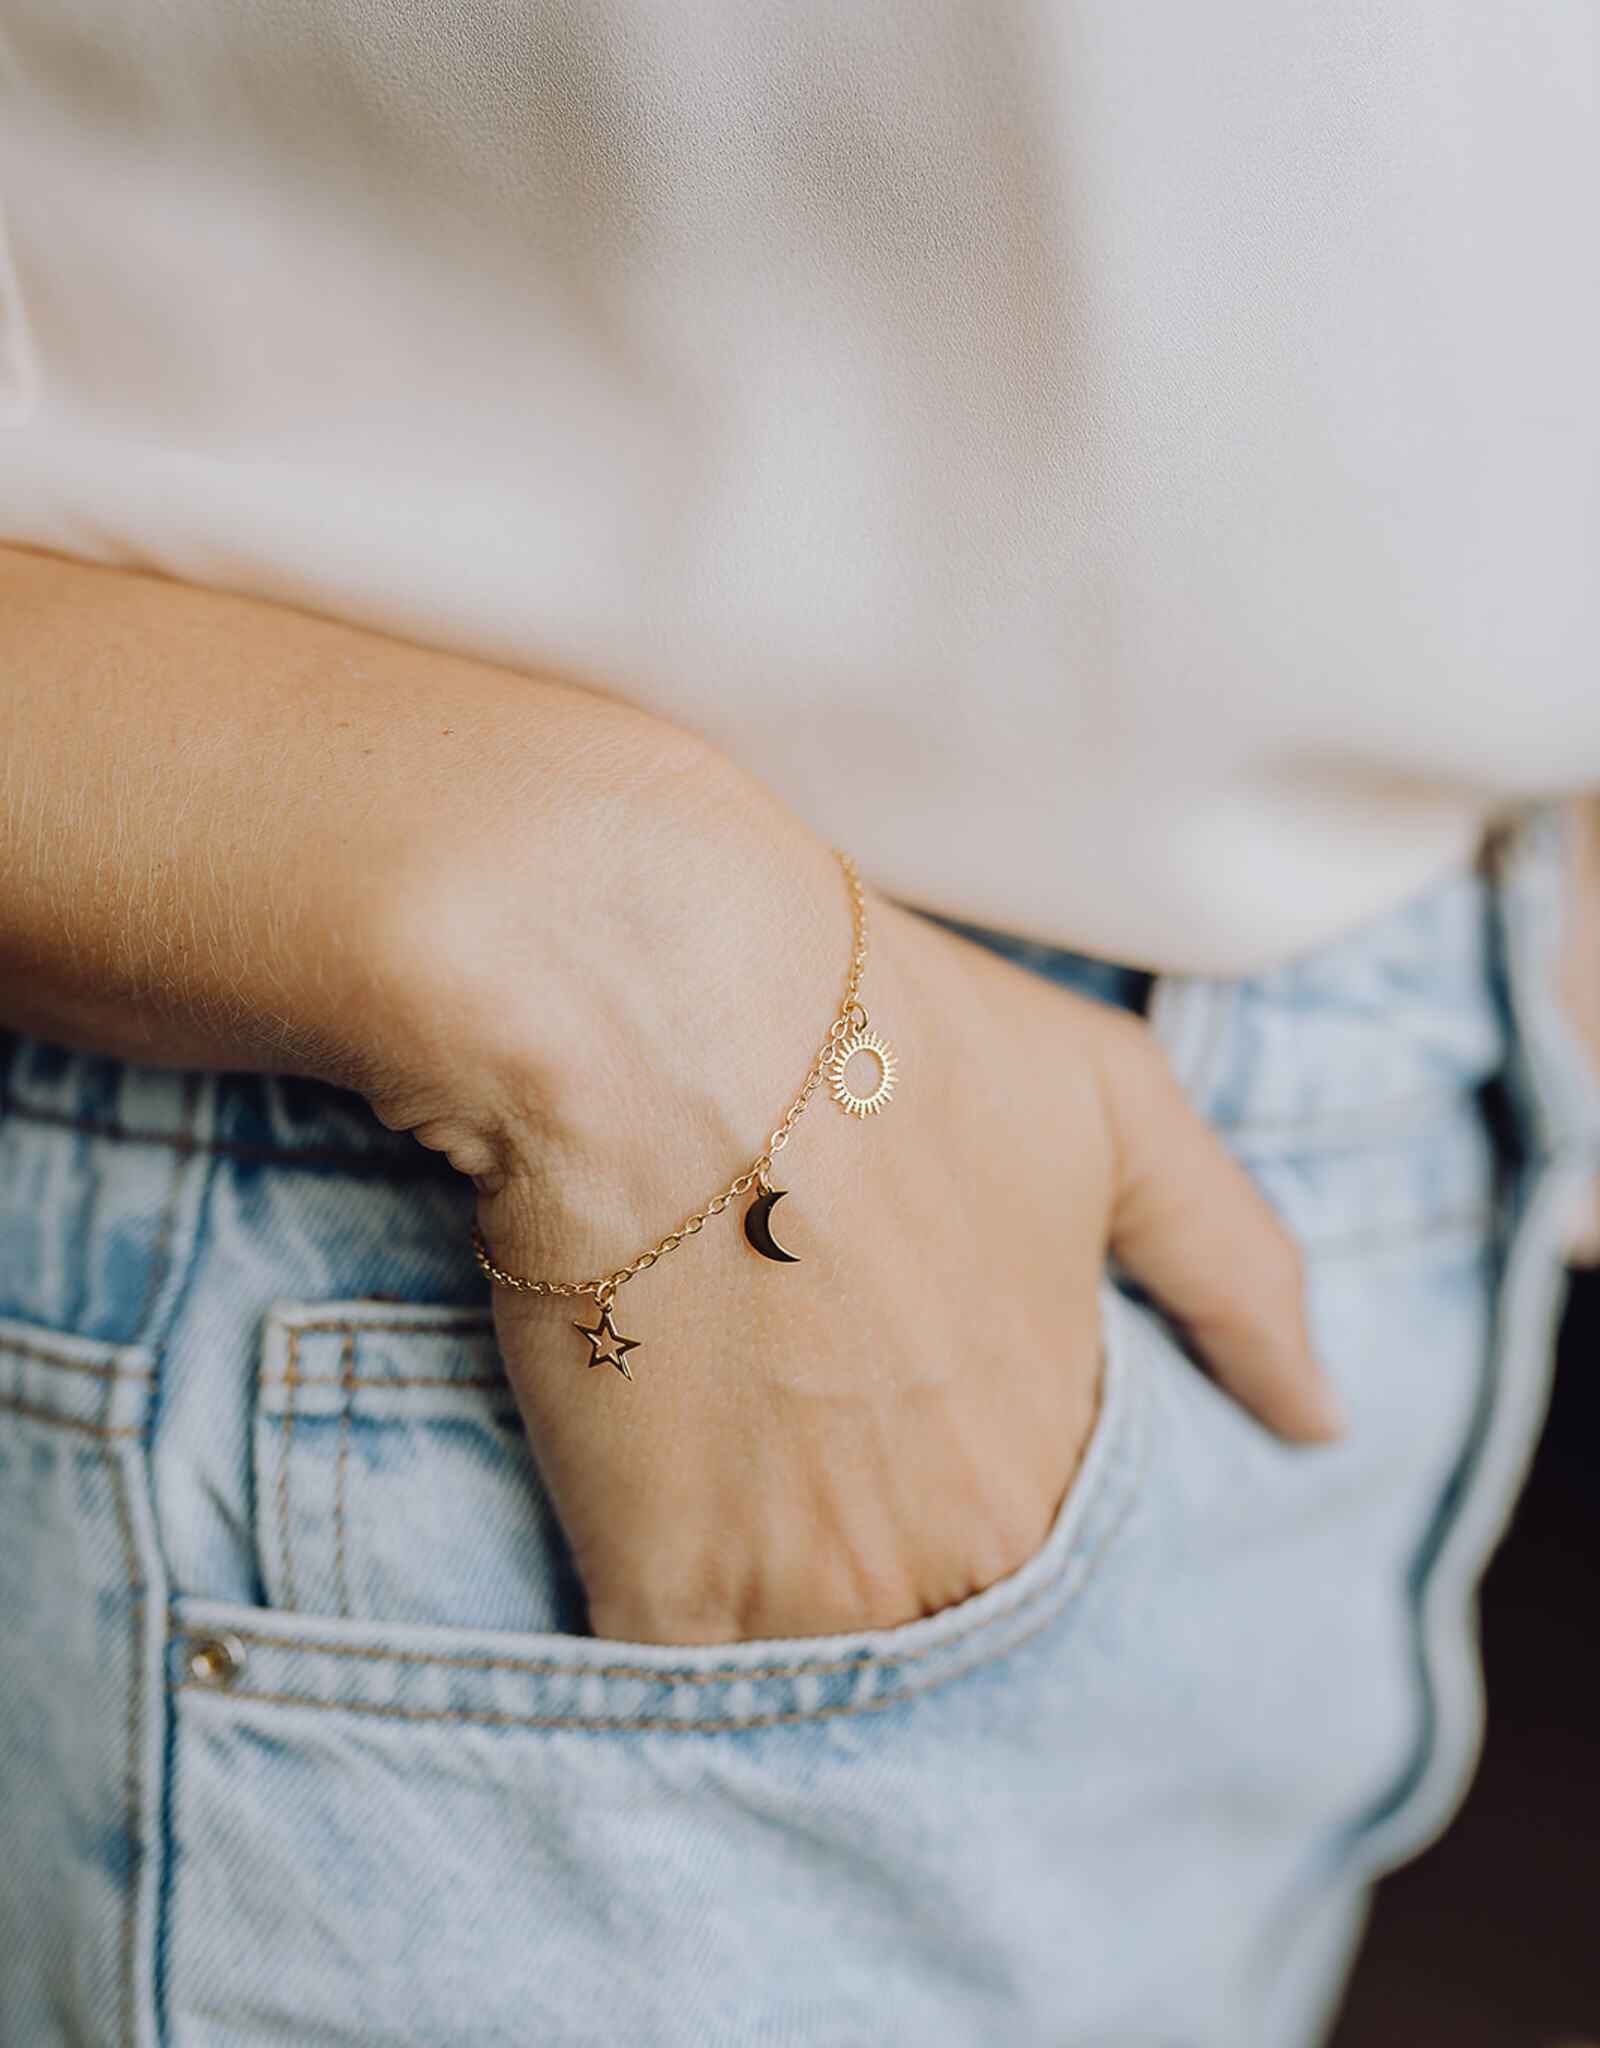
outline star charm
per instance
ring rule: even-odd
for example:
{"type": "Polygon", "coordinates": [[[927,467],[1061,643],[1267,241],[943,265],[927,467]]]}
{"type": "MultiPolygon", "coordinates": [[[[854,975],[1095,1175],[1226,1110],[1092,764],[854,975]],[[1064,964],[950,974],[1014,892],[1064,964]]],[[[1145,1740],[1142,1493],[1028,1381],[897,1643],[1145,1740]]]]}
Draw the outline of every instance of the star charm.
{"type": "Polygon", "coordinates": [[[599,1322],[591,1329],[574,1320],[573,1327],[587,1338],[591,1347],[590,1368],[603,1363],[612,1365],[630,1382],[634,1378],[626,1361],[626,1354],[639,1346],[639,1341],[620,1336],[612,1320],[609,1302],[599,1310],[599,1322]]]}

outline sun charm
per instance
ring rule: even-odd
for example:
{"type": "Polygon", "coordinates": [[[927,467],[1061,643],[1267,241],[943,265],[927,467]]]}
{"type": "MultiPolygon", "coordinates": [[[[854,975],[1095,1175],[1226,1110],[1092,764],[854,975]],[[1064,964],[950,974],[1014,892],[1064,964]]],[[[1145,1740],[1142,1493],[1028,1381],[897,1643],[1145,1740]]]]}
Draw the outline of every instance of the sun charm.
{"type": "Polygon", "coordinates": [[[838,1106],[847,1113],[860,1117],[876,1115],[893,1097],[897,1073],[896,1056],[885,1040],[868,1030],[865,1012],[858,1012],[860,1024],[838,1042],[828,1062],[827,1073],[830,1092],[838,1106]],[[867,1094],[858,1093],[846,1077],[849,1064],[857,1054],[866,1054],[878,1067],[877,1085],[867,1094]]]}

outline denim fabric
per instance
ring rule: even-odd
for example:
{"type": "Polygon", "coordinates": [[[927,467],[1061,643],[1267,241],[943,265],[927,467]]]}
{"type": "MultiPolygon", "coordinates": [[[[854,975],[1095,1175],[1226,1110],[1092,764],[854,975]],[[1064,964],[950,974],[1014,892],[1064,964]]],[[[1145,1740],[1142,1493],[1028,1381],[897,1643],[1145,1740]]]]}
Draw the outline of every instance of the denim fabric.
{"type": "Polygon", "coordinates": [[[923,912],[933,923],[983,946],[1072,991],[1142,1015],[1148,1010],[1155,977],[1147,972],[946,917],[923,912]]]}
{"type": "Polygon", "coordinates": [[[1188,1089],[1264,1187],[1306,1249],[1316,1333],[1353,1420],[1338,1446],[1290,1449],[1216,1392],[1151,1313],[1107,1291],[1104,1396],[1089,1454],[1043,1550],[1015,1576],[950,1613],[880,1634],[683,1650],[595,1641],[507,1394],[468,1237],[470,1190],[352,1099],[308,1084],[130,1069],[29,1043],[10,1046],[0,1153],[0,2031],[5,2048],[499,2048],[1296,2048],[1315,2039],[1357,1930],[1366,1881],[1441,1825],[1471,1766],[1478,1721],[1470,1590],[1512,1499],[1542,1408],[1565,1204],[1594,1157],[1600,1118],[1549,994],[1561,903],[1550,827],[1525,832],[1497,885],[1465,877],[1327,953],[1245,982],[1158,982],[1150,1016],[1188,1089]]]}

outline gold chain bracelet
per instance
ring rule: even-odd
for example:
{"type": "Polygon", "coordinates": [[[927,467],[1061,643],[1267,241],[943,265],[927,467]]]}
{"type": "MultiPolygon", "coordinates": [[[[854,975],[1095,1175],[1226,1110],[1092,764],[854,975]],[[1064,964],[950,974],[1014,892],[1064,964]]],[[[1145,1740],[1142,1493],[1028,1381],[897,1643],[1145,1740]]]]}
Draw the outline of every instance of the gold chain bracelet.
{"type": "Polygon", "coordinates": [[[845,1113],[863,1117],[876,1114],[892,1099],[898,1064],[890,1046],[869,1028],[868,1014],[859,999],[868,946],[865,894],[855,865],[848,855],[835,849],[851,895],[855,947],[842,1006],[798,1094],[771,1135],[762,1155],[703,1207],[631,1261],[600,1278],[573,1282],[531,1279],[510,1273],[494,1263],[478,1225],[473,1226],[473,1243],[480,1265],[497,1286],[534,1295],[569,1297],[594,1296],[599,1314],[595,1327],[572,1323],[590,1344],[589,1366],[610,1364],[629,1381],[634,1377],[626,1359],[641,1343],[618,1333],[612,1317],[612,1301],[620,1287],[678,1246],[747,1193],[758,1190],[744,1217],[745,1236],[753,1249],[769,1260],[791,1264],[799,1261],[772,1238],[771,1210],[787,1191],[771,1186],[771,1164],[826,1075],[833,1099],[845,1113]],[[875,1062],[879,1079],[866,1095],[851,1085],[846,1072],[855,1055],[865,1053],[875,1062]]]}

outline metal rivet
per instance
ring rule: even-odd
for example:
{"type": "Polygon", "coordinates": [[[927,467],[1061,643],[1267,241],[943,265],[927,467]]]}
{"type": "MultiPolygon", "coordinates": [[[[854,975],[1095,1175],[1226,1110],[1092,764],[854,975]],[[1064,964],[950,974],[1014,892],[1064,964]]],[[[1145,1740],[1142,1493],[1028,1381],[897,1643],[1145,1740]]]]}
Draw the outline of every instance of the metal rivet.
{"type": "Polygon", "coordinates": [[[225,1688],[233,1684],[245,1668],[247,1657],[244,1645],[236,1635],[225,1631],[197,1634],[191,1637],[185,1650],[184,1667],[188,1678],[196,1684],[213,1689],[225,1688]]]}

